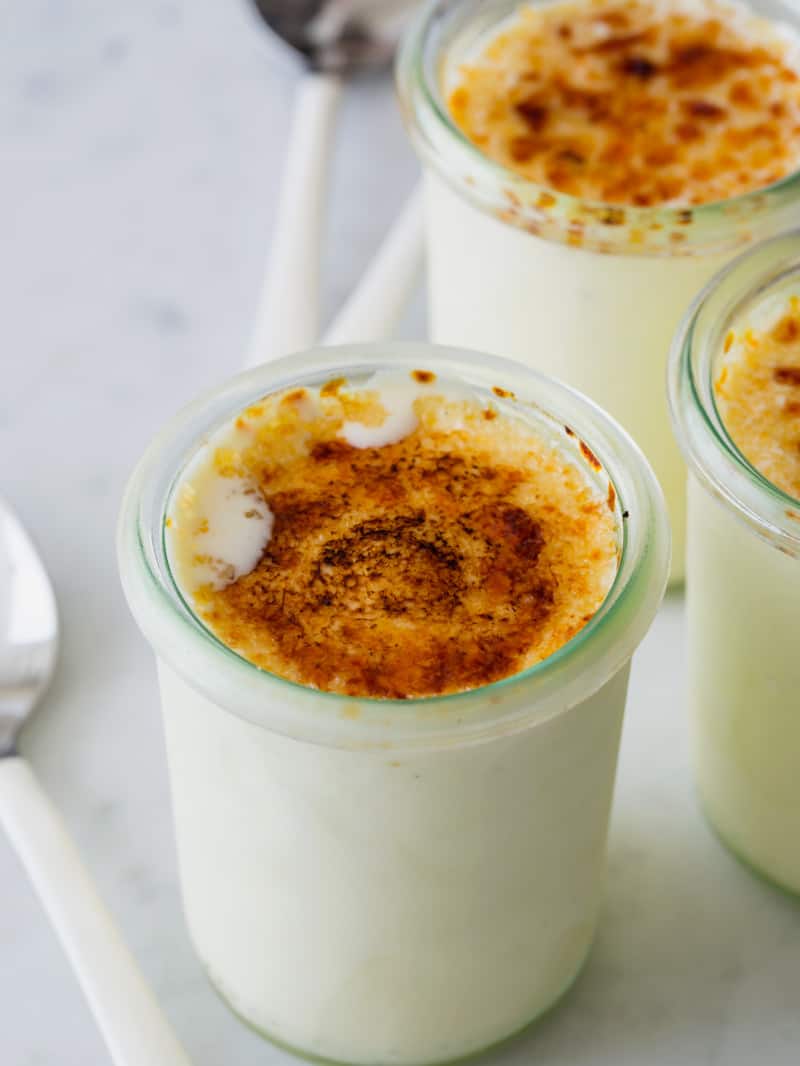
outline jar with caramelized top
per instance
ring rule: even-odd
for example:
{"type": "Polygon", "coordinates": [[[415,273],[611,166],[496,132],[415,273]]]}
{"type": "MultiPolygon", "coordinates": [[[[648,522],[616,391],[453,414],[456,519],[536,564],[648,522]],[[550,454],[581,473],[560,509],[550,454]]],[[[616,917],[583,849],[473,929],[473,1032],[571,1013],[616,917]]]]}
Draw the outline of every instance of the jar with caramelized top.
{"type": "Polygon", "coordinates": [[[795,232],[754,247],[713,280],[691,308],[674,341],[669,370],[670,398],[676,436],[690,466],[688,519],[687,582],[689,705],[695,777],[704,808],[723,841],[752,867],[785,888],[800,894],[800,657],[796,641],[800,625],[800,234],[795,232]]]}
{"type": "Polygon", "coordinates": [[[643,456],[623,430],[583,397],[509,360],[431,346],[390,345],[309,352],[267,364],[198,400],[168,424],[139,463],[125,495],[119,527],[119,568],[130,605],[158,661],[184,905],[196,951],[224,999],[255,1029],[310,1056],[370,1066],[424,1064],[456,1059],[499,1041],[545,1012],[573,982],[592,943],[602,891],[607,829],[631,657],[652,621],[666,584],[670,539],[660,490],[643,456]]]}
{"type": "Polygon", "coordinates": [[[650,459],[667,497],[674,537],[673,581],[683,577],[686,470],[671,435],[662,383],[669,342],[685,309],[706,281],[747,243],[786,229],[800,195],[799,9],[787,0],[759,0],[747,7],[715,0],[587,0],[549,2],[510,0],[438,0],[424,7],[406,40],[398,65],[399,90],[407,127],[426,170],[431,338],[442,343],[464,344],[508,355],[580,389],[621,421],[650,459]]]}

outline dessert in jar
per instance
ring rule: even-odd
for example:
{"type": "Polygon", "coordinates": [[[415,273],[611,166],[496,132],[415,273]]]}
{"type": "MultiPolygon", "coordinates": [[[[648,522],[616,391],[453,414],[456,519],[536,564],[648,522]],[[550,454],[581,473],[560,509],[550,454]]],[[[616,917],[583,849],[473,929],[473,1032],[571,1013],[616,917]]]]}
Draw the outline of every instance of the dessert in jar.
{"type": "Polygon", "coordinates": [[[511,1],[443,0],[425,5],[399,56],[398,81],[406,122],[426,170],[430,321],[433,340],[501,352],[579,388],[620,421],[642,447],[663,486],[673,527],[673,580],[683,577],[686,472],[671,434],[662,383],[670,339],[691,300],[714,273],[746,243],[785,228],[798,200],[800,152],[800,68],[797,6],[780,0],[760,0],[747,7],[710,0],[598,0],[546,3],[511,1]]]}
{"type": "Polygon", "coordinates": [[[690,465],[687,555],[689,696],[694,764],[700,798],[713,825],[731,849],[768,878],[800,894],[800,657],[796,651],[800,619],[800,236],[795,233],[758,245],[711,282],[689,314],[675,340],[670,365],[671,402],[676,434],[690,465]]]}
{"type": "Polygon", "coordinates": [[[614,422],[574,392],[512,362],[447,348],[397,345],[311,352],[259,368],[195,403],[168,425],[139,463],[123,502],[119,540],[121,574],[130,605],[157,656],[186,916],[196,949],[216,987],[237,1013],[263,1033],[306,1054],[352,1063],[428,1063],[456,1058],[490,1045],[529,1023],[556,1001],[574,979],[591,944],[601,894],[607,826],[631,655],[652,621],[668,575],[668,530],[660,489],[639,450],[614,422]]]}

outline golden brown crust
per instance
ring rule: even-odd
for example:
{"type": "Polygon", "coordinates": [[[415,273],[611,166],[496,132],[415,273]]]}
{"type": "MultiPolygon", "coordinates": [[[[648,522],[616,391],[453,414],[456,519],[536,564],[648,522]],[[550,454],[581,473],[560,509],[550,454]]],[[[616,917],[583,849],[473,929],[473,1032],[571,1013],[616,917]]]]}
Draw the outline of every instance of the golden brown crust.
{"type": "Polygon", "coordinates": [[[319,688],[385,697],[403,697],[472,688],[514,673],[539,625],[553,607],[554,578],[538,565],[543,535],[540,525],[522,508],[502,501],[520,479],[516,472],[447,454],[427,453],[403,443],[385,448],[361,450],[333,442],[316,447],[300,487],[267,496],[276,520],[272,537],[258,569],[216,594],[216,603],[207,616],[222,638],[232,643],[243,626],[249,641],[273,648],[264,666],[276,656],[289,662],[302,681],[319,688]]]}
{"type": "Polygon", "coordinates": [[[792,297],[782,317],[765,329],[748,328],[729,332],[723,344],[723,361],[715,383],[719,412],[731,437],[745,458],[769,480],[791,496],[800,499],[800,299],[792,297]]]}
{"type": "Polygon", "coordinates": [[[468,138],[493,159],[537,183],[591,201],[625,205],[698,204],[721,200],[769,185],[797,169],[800,162],[800,80],[784,40],[755,33],[731,9],[711,0],[693,5],[643,0],[585,0],[524,11],[518,20],[494,39],[477,61],[463,66],[448,99],[452,117],[468,138]]]}
{"type": "MultiPolygon", "coordinates": [[[[254,431],[252,447],[237,453],[235,469],[257,484],[274,517],[271,538],[256,569],[221,589],[205,586],[194,594],[199,613],[221,640],[263,668],[303,684],[348,695],[393,698],[429,696],[475,688],[513,674],[552,653],[575,634],[600,606],[612,578],[616,555],[615,521],[606,498],[593,489],[578,469],[519,423],[475,402],[452,406],[436,395],[417,400],[420,426],[399,442],[378,448],[354,448],[338,437],[343,410],[359,409],[370,418],[376,399],[323,389],[324,415],[308,422],[287,422],[285,398],[268,397],[259,406],[262,415],[274,411],[282,421],[271,424],[266,415],[254,431]],[[281,462],[272,459],[283,448],[281,462]]],[[[231,460],[226,449],[219,449],[224,464],[231,460]]]]}

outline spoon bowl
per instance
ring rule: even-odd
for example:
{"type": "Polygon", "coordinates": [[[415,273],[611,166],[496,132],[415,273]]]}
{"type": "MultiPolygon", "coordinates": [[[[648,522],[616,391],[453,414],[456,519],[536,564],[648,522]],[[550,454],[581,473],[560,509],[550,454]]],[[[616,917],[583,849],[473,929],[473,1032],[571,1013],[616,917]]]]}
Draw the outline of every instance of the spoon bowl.
{"type": "Polygon", "coordinates": [[[59,628],[55,597],[47,572],[27,532],[8,505],[0,497],[0,823],[27,872],[75,972],[106,1043],[113,1066],[132,1066],[136,1063],[164,1066],[190,1066],[189,1060],[152,995],[111,916],[100,899],[59,814],[45,794],[30,766],[16,750],[20,731],[37,706],[52,676],[58,650],[59,628]]]}
{"type": "Polygon", "coordinates": [[[412,5],[410,0],[253,0],[254,6],[270,31],[297,52],[312,71],[347,76],[362,70],[385,66],[390,62],[403,29],[405,16],[412,5]]]}

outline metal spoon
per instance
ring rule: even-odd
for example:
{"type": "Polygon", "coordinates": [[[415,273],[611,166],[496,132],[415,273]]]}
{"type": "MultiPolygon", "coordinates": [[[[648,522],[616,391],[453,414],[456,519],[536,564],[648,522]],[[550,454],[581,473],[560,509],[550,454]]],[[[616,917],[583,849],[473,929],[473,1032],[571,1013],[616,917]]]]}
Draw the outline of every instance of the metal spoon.
{"type": "Polygon", "coordinates": [[[189,1066],[188,1059],[151,994],[135,962],[93,886],[61,818],[16,747],[19,734],[46,689],[56,662],[59,632],[56,604],[49,578],[28,534],[5,502],[0,497],[0,821],[26,869],[77,976],[116,1066],[189,1066]]]}
{"type": "Polygon", "coordinates": [[[413,0],[253,0],[254,5],[271,32],[290,46],[307,68],[297,96],[268,268],[245,365],[251,366],[312,345],[318,339],[319,268],[325,177],[329,160],[333,119],[345,77],[390,62],[413,0]]]}
{"type": "Polygon", "coordinates": [[[303,56],[311,70],[345,75],[390,63],[411,0],[252,0],[267,25],[275,34],[303,56]]]}

